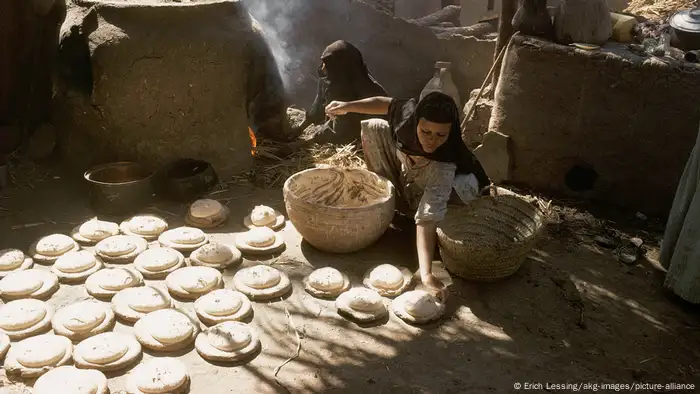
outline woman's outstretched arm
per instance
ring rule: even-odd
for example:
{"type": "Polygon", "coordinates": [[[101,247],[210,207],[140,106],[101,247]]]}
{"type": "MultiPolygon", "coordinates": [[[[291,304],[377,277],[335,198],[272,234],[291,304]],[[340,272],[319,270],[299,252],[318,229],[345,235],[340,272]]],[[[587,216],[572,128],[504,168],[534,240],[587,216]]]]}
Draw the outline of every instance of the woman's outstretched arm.
{"type": "Polygon", "coordinates": [[[359,100],[347,102],[339,101],[334,101],[328,104],[325,109],[327,115],[332,118],[338,116],[344,115],[351,112],[356,113],[374,115],[384,115],[388,114],[390,104],[393,98],[377,96],[359,100]]]}

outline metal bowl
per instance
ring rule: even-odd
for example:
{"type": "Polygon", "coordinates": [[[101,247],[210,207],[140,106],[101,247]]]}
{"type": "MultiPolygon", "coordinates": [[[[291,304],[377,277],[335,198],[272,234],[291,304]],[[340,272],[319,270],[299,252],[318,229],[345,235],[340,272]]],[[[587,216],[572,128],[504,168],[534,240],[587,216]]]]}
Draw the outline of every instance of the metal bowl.
{"type": "Polygon", "coordinates": [[[189,158],[184,158],[175,161],[168,166],[163,173],[158,185],[159,193],[164,195],[162,197],[172,200],[185,202],[199,198],[210,191],[218,182],[218,177],[211,164],[205,161],[189,158]]]}
{"type": "Polygon", "coordinates": [[[122,215],[136,212],[151,203],[154,194],[152,183],[153,171],[136,162],[116,162],[95,166],[84,173],[84,178],[90,186],[90,199],[93,209],[98,212],[111,215],[122,215]]]}

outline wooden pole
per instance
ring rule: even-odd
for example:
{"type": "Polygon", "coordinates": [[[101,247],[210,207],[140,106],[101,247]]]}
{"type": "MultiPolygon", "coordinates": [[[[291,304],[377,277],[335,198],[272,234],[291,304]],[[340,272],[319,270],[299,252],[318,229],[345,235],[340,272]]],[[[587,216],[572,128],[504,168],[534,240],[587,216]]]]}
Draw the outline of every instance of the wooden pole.
{"type": "MultiPolygon", "coordinates": [[[[512,20],[517,10],[517,0],[501,0],[501,7],[499,19],[498,33],[494,55],[494,67],[500,67],[500,63],[499,54],[501,53],[501,49],[507,44],[514,33],[514,29],[512,25],[512,20]]],[[[500,68],[498,71],[493,73],[491,83],[491,89],[490,93],[491,97],[495,93],[495,89],[500,75],[500,68]]]]}

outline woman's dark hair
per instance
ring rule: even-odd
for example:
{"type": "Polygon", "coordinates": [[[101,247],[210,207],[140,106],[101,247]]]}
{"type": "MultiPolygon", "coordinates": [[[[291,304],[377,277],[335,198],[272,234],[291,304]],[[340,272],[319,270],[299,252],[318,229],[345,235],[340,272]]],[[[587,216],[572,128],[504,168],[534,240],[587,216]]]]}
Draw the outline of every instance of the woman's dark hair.
{"type": "Polygon", "coordinates": [[[453,99],[449,96],[443,93],[437,92],[431,92],[422,99],[417,110],[418,119],[423,118],[431,122],[440,123],[444,124],[459,121],[459,117],[456,106],[453,99]]]}

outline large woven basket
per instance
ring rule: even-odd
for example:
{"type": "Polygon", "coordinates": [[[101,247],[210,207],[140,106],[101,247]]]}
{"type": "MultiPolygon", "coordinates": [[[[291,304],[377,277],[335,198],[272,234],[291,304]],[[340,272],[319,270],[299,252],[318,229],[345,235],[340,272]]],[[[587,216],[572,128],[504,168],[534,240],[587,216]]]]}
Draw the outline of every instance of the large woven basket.
{"type": "Polygon", "coordinates": [[[308,169],[295,174],[286,180],[283,191],[286,209],[289,219],[305,240],[319,250],[335,253],[350,253],[364,248],[374,243],[385,233],[392,221],[395,210],[395,188],[389,180],[364,169],[344,169],[331,167],[308,169]]]}
{"type": "Polygon", "coordinates": [[[504,278],[516,272],[534,246],[543,228],[544,214],[539,208],[518,195],[500,195],[479,198],[462,207],[450,207],[445,218],[438,227],[437,235],[443,261],[450,272],[464,279],[489,282],[504,278]]]}

